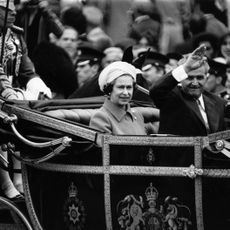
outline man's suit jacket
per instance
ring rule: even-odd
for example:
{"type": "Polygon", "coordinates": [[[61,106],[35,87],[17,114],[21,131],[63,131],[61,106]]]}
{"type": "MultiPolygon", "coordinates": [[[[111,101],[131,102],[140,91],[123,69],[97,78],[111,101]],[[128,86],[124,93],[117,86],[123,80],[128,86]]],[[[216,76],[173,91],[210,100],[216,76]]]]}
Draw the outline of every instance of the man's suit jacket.
{"type": "MultiPolygon", "coordinates": [[[[171,134],[185,136],[203,136],[207,135],[207,131],[203,119],[196,101],[184,93],[171,73],[168,73],[159,80],[150,90],[150,95],[153,100],[155,104],[160,110],[160,122],[159,133],[171,134]]],[[[204,90],[203,96],[205,107],[210,129],[209,133],[212,133],[225,130],[224,114],[225,112],[225,101],[219,97],[204,90]]]]}

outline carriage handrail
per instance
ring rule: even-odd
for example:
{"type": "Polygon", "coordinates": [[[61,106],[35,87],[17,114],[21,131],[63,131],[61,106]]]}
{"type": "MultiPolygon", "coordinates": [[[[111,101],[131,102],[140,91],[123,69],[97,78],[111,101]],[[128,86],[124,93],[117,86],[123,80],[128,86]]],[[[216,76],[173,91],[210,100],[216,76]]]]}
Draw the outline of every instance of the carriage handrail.
{"type": "MultiPolygon", "coordinates": [[[[19,105],[15,106],[14,104],[8,104],[4,103],[2,109],[4,114],[14,114],[18,119],[22,119],[26,121],[29,121],[35,124],[37,124],[63,132],[67,133],[71,135],[78,136],[90,141],[95,142],[96,138],[97,138],[98,132],[85,126],[80,124],[67,121],[49,116],[48,115],[33,111],[33,110],[18,106],[19,105]]],[[[1,119],[1,115],[0,113],[0,117],[1,119]]],[[[4,115],[3,118],[5,118],[4,115]]]]}
{"type": "Polygon", "coordinates": [[[53,150],[49,153],[41,157],[35,158],[28,157],[30,158],[28,158],[20,156],[20,154],[19,153],[14,151],[14,145],[10,143],[8,143],[7,148],[8,153],[9,153],[15,157],[15,158],[24,163],[31,164],[38,164],[46,161],[56,156],[62,152],[65,148],[68,145],[60,145],[53,150]]]}
{"type": "Polygon", "coordinates": [[[0,197],[0,202],[4,204],[16,213],[21,219],[27,230],[33,230],[33,229],[30,224],[26,217],[25,216],[18,208],[18,207],[7,199],[1,196],[0,197]]]}
{"type": "Polygon", "coordinates": [[[9,124],[14,134],[23,142],[28,145],[32,147],[38,148],[42,148],[51,147],[56,145],[61,144],[66,147],[67,146],[69,146],[72,139],[66,136],[62,137],[63,138],[58,138],[58,139],[46,142],[40,143],[33,142],[27,139],[20,134],[17,130],[13,122],[9,122],[9,124]]]}

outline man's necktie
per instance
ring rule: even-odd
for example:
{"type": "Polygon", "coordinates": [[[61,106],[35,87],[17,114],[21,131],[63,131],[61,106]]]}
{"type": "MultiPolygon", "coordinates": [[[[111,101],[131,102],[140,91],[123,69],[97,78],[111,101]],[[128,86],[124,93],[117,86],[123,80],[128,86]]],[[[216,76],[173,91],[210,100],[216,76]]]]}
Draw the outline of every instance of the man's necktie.
{"type": "Polygon", "coordinates": [[[200,112],[204,121],[204,123],[208,132],[210,131],[210,128],[209,127],[207,115],[205,109],[202,105],[199,99],[198,98],[197,102],[200,112]]]}

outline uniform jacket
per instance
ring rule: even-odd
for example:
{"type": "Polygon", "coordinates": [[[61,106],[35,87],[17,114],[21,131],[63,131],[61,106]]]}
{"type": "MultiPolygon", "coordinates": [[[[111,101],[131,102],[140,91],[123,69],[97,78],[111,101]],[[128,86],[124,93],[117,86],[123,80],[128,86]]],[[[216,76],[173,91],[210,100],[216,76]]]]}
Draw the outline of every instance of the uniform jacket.
{"type": "Polygon", "coordinates": [[[98,83],[98,79],[99,73],[97,73],[97,74],[84,83],[81,87],[77,88],[68,98],[70,99],[75,98],[94,97],[95,96],[103,96],[104,94],[100,89],[98,83]]]}
{"type": "Polygon", "coordinates": [[[33,64],[28,56],[27,48],[22,36],[22,35],[18,30],[13,27],[13,29],[8,29],[6,36],[6,40],[4,48],[4,54],[2,62],[3,72],[1,70],[0,87],[0,92],[4,91],[5,89],[10,87],[10,85],[14,86],[12,87],[25,88],[28,81],[37,76],[35,72],[33,64]]]}

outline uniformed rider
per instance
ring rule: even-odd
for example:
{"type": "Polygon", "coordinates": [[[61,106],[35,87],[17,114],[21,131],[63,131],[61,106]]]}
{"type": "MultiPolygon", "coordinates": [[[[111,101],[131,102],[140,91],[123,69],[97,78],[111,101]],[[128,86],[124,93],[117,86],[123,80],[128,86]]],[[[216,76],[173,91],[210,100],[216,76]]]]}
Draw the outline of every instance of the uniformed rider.
{"type": "Polygon", "coordinates": [[[51,91],[35,72],[33,64],[28,56],[27,51],[27,47],[23,39],[23,30],[20,28],[15,26],[14,23],[16,15],[14,0],[9,0],[8,4],[6,0],[0,0],[0,66],[0,96],[1,96],[7,99],[30,99],[28,100],[38,99],[39,94],[42,93],[49,98],[51,97],[51,91]]]}

